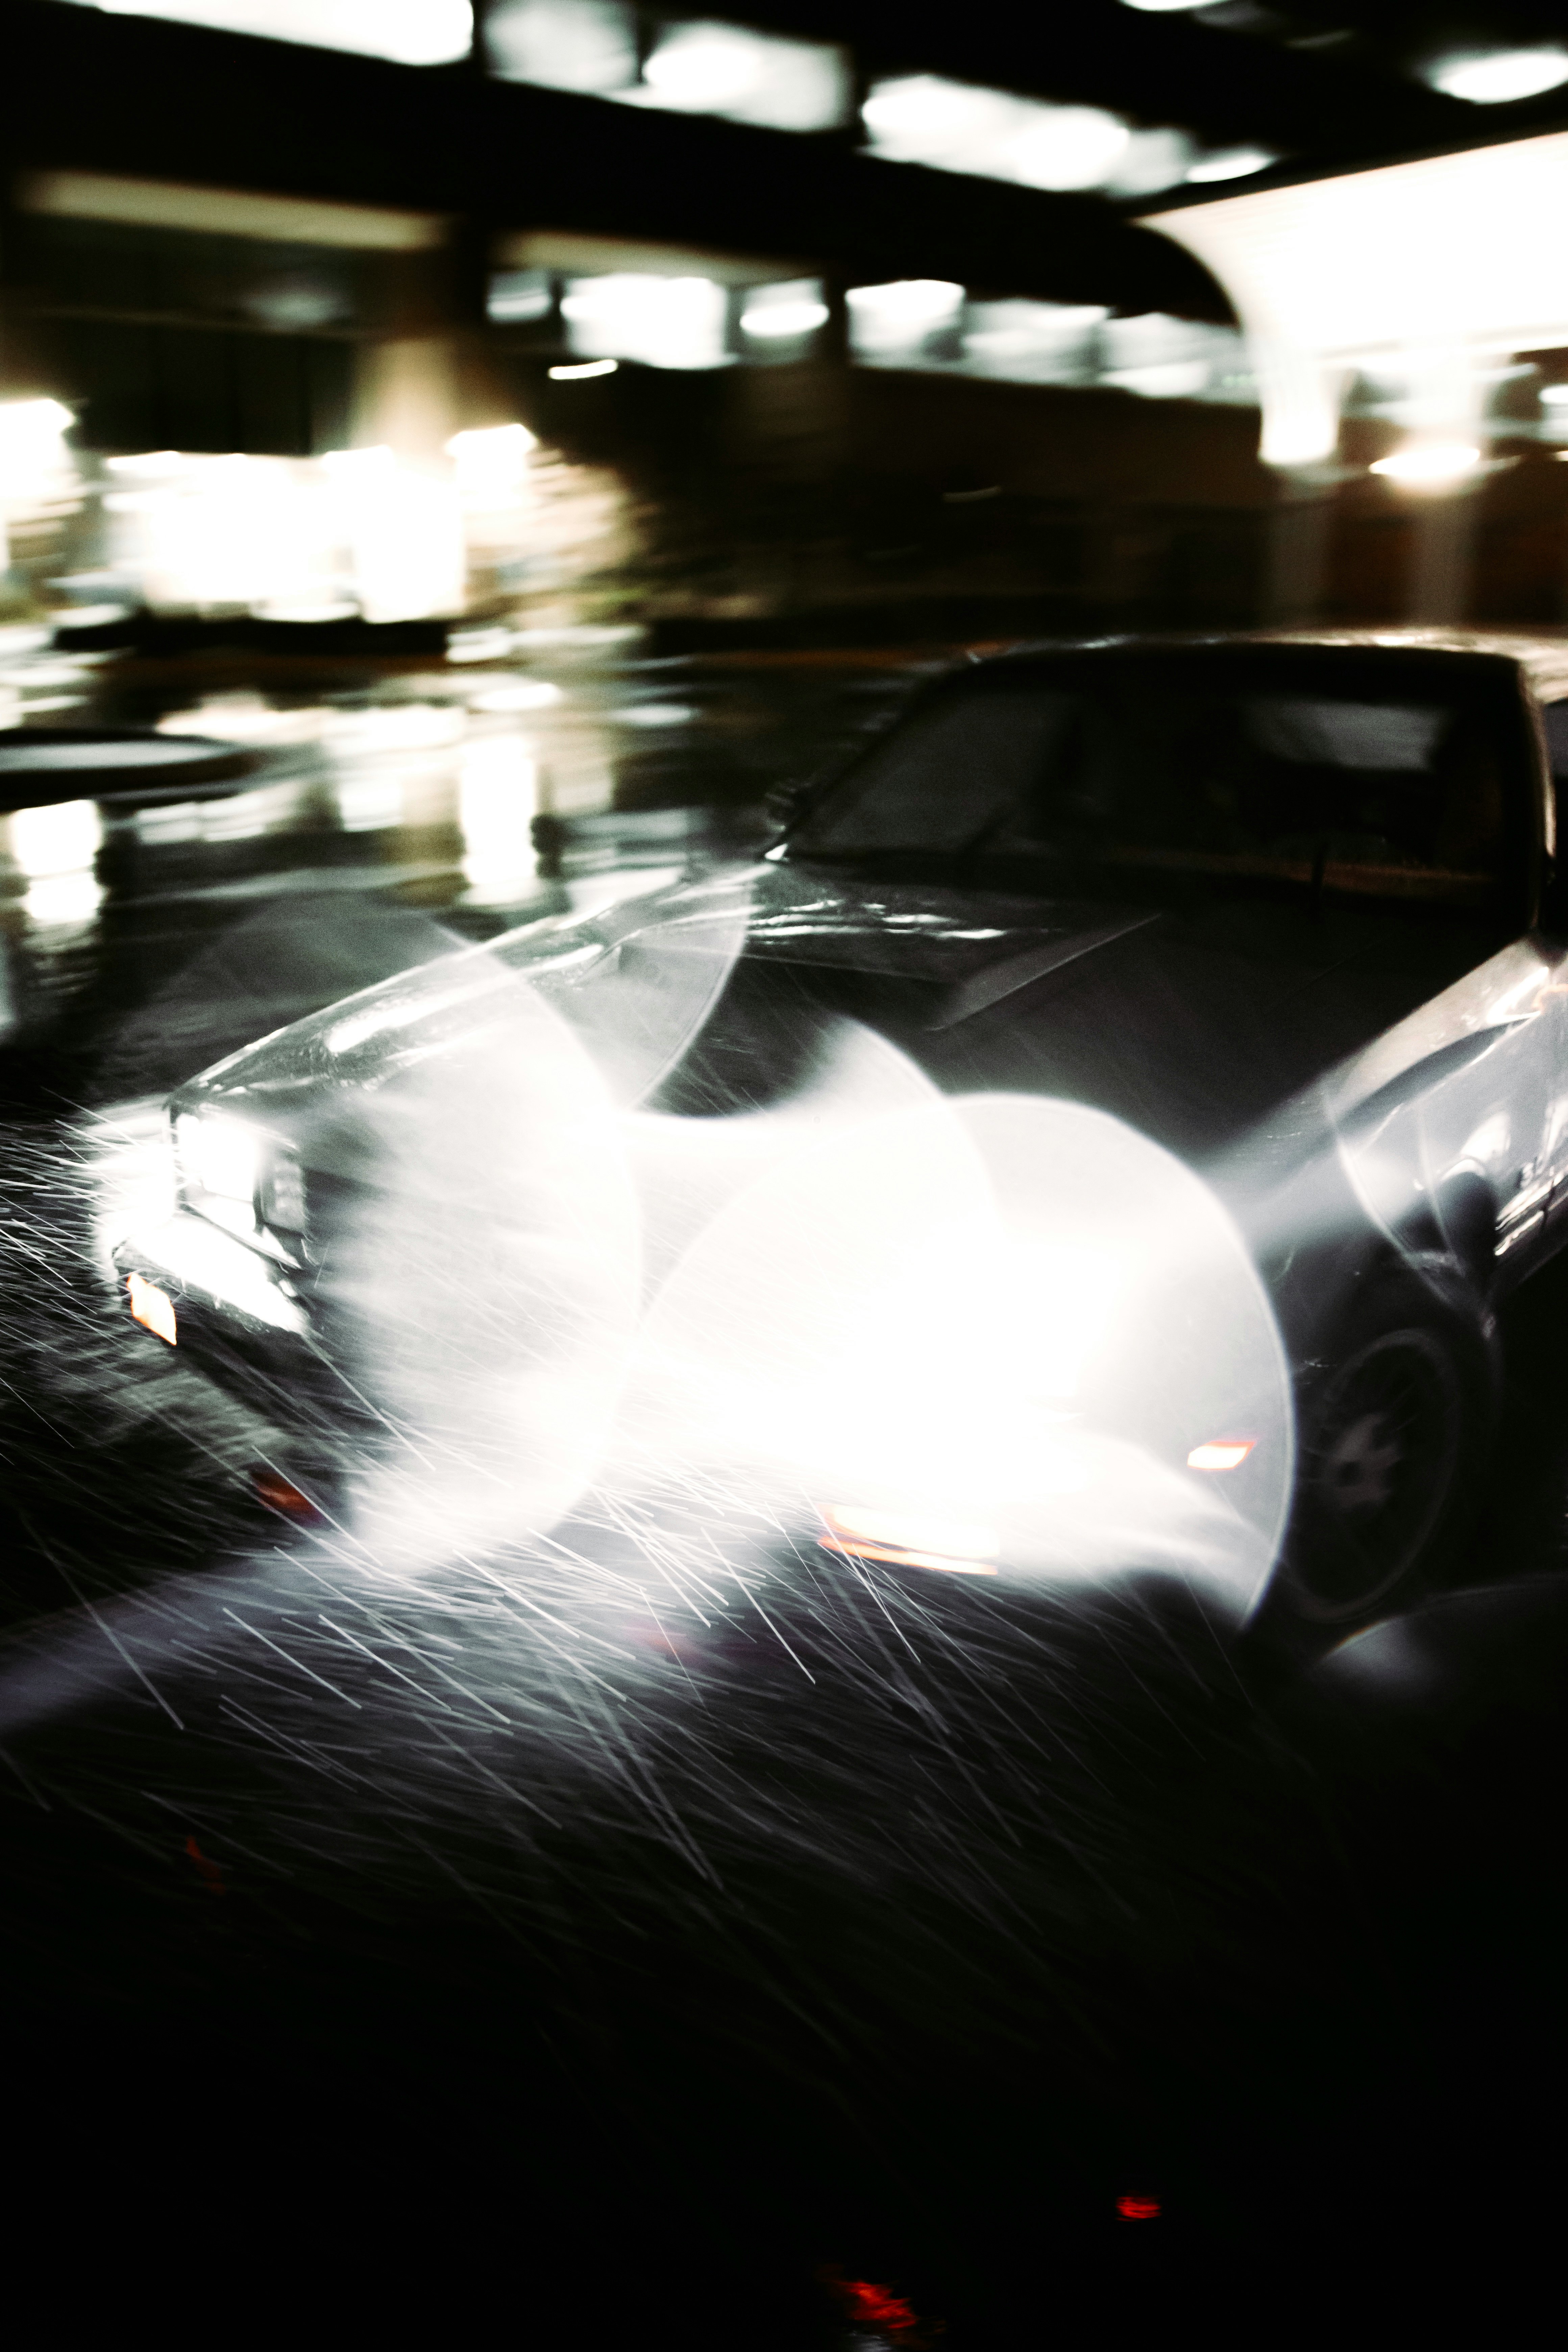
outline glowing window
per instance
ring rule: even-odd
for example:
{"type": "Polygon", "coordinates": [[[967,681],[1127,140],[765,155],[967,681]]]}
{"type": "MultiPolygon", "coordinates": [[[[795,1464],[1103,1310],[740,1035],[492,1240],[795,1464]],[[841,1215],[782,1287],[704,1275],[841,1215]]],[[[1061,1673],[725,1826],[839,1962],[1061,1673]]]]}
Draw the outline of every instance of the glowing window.
{"type": "Polygon", "coordinates": [[[411,66],[445,64],[467,57],[472,46],[473,22],[470,0],[75,0],[75,5],[96,5],[104,12],[189,23],[220,30],[374,56],[411,66]]]}

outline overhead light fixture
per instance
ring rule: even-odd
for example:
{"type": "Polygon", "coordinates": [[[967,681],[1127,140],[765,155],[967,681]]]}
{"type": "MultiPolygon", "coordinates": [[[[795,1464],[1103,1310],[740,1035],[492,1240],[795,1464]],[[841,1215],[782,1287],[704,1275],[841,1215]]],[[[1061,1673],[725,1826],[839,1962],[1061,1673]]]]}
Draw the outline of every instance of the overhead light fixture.
{"type": "Polygon", "coordinates": [[[610,95],[634,85],[637,76],[637,32],[635,11],[626,0],[493,0],[484,15],[484,42],[490,72],[499,78],[582,94],[610,95]]]}
{"type": "Polygon", "coordinates": [[[642,87],[620,94],[627,101],[670,110],[715,115],[761,127],[810,132],[837,128],[849,112],[850,79],[846,53],[837,46],[781,37],[723,22],[697,21],[666,26],[643,66],[642,87]]]}
{"type": "Polygon", "coordinates": [[[915,163],[1058,192],[1095,188],[1110,181],[1133,143],[1130,126],[1120,117],[1095,107],[1056,105],[928,74],[898,77],[874,84],[860,110],[871,150],[885,160],[915,163]]]}
{"type": "Polygon", "coordinates": [[[1468,102],[1484,105],[1515,102],[1554,89],[1568,81],[1568,49],[1556,43],[1526,48],[1454,52],[1427,66],[1421,77],[1436,90],[1468,102]]]}
{"type": "Polygon", "coordinates": [[[1373,463],[1369,471],[1412,488],[1440,488],[1458,480],[1480,464],[1481,451],[1477,446],[1458,442],[1438,441],[1414,443],[1373,463]]]}

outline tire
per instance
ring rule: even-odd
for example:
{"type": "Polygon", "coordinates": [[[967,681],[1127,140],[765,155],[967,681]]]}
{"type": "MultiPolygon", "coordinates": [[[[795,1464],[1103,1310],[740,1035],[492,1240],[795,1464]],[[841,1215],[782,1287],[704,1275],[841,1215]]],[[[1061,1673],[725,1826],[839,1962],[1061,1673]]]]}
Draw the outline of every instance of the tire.
{"type": "Polygon", "coordinates": [[[1470,1287],[1450,1263],[1436,1260],[1369,1279],[1369,1287],[1336,1328],[1322,1361],[1297,1381],[1298,1441],[1295,1497],[1283,1554],[1259,1616],[1330,1639],[1406,1602],[1437,1579],[1463,1545],[1481,1500],[1495,1433],[1500,1383],[1492,1324],[1470,1287]]]}

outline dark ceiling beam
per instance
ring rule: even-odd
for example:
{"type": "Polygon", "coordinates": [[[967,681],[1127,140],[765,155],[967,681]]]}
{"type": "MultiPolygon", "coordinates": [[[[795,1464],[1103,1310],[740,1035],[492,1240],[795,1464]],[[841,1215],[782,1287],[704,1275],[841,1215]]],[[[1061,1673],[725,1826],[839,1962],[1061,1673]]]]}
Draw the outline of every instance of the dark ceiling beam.
{"type": "Polygon", "coordinates": [[[416,69],[321,50],[30,0],[0,0],[0,41],[7,68],[8,145],[12,168],[86,170],[448,213],[484,227],[552,227],[710,247],[789,260],[807,256],[855,280],[929,275],[1004,293],[1220,319],[1230,316],[1223,293],[1188,255],[1092,197],[1053,196],[995,183],[876,162],[838,141],[791,136],[496,82],[466,67],[416,69]]]}

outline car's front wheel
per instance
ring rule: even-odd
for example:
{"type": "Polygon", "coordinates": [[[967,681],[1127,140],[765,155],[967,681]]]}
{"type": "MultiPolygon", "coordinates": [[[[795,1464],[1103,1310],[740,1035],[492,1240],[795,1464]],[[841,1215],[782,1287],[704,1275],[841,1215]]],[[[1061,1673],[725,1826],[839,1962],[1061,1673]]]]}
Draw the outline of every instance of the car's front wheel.
{"type": "Polygon", "coordinates": [[[1338,1328],[1322,1360],[1298,1381],[1298,1440],[1295,1498],[1282,1559],[1259,1616],[1269,1625],[1338,1633],[1402,1603],[1438,1575],[1463,1545],[1480,1499],[1495,1430],[1498,1382],[1491,1324],[1462,1277],[1446,1265],[1430,1264],[1374,1278],[1338,1328]]]}

